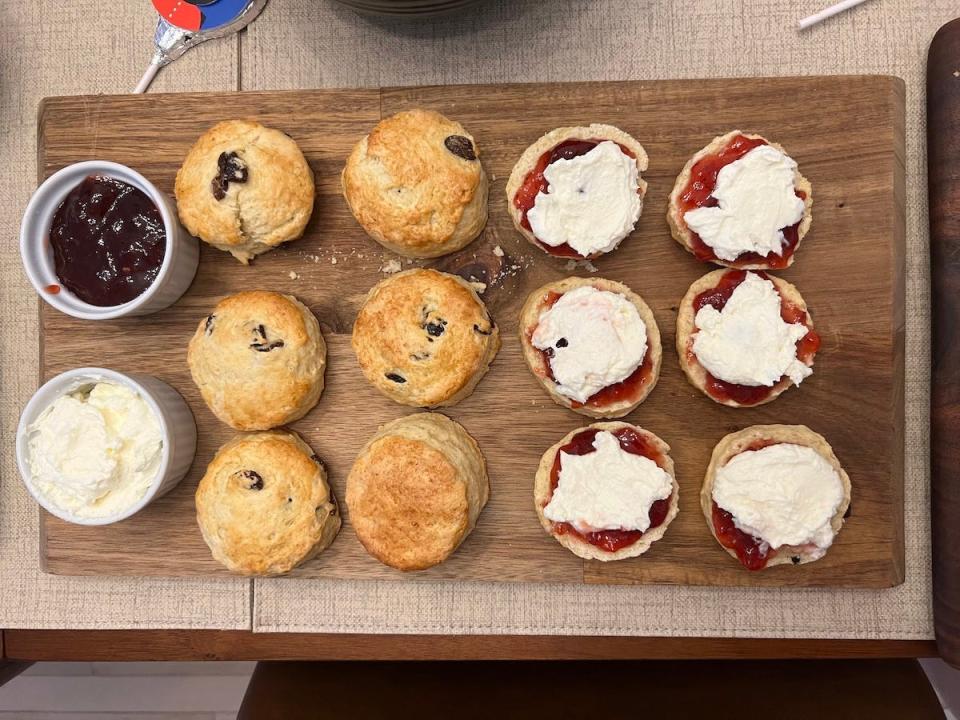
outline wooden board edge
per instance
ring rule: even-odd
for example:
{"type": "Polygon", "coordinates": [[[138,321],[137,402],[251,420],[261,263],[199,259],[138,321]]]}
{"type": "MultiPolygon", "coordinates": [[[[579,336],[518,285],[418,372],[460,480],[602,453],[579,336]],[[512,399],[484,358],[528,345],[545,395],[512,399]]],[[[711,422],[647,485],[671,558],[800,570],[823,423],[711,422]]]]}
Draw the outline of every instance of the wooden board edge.
{"type": "Polygon", "coordinates": [[[931,640],[780,639],[676,637],[465,635],[380,635],[358,634],[254,633],[249,631],[183,630],[8,630],[6,650],[10,659],[37,661],[235,660],[544,660],[669,659],[755,659],[935,657],[937,645],[931,640]]]}

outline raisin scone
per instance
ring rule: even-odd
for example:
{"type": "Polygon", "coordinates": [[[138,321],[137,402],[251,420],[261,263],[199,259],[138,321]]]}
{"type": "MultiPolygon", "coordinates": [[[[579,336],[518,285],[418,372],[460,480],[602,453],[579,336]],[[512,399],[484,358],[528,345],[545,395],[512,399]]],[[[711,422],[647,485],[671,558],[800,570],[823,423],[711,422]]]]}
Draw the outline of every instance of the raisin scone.
{"type": "Polygon", "coordinates": [[[363,373],[375,388],[398,403],[416,407],[432,407],[452,405],[469,396],[489,368],[500,347],[499,331],[473,287],[460,277],[430,269],[413,269],[388,277],[371,289],[355,321],[352,337],[352,345],[363,373]]]}
{"type": "Polygon", "coordinates": [[[735,130],[717,138],[690,159],[678,177],[670,196],[667,217],[674,239],[701,261],[741,269],[783,269],[793,264],[794,255],[812,223],[812,186],[800,172],[796,163],[781,146],[762,137],[735,130]]]}
{"type": "Polygon", "coordinates": [[[781,564],[804,564],[822,558],[833,543],[844,522],[851,498],[851,481],[825,438],[803,425],[757,425],[725,436],[714,449],[701,492],[701,508],[711,532],[723,548],[750,571],[781,564]]]}
{"type": "Polygon", "coordinates": [[[534,493],[535,508],[543,528],[562,545],[581,558],[608,561],[640,556],[664,535],[669,525],[678,513],[679,491],[669,446],[654,434],[640,427],[623,422],[601,422],[570,432],[543,455],[536,474],[534,493]]]}
{"type": "Polygon", "coordinates": [[[295,433],[274,431],[241,435],[222,446],[209,465],[196,491],[197,520],[203,536],[215,559],[234,572],[246,575],[268,576],[286,573],[316,555],[332,543],[341,526],[340,514],[322,462],[307,444],[295,433]]]}
{"type": "Polygon", "coordinates": [[[457,423],[438,413],[419,413],[383,425],[361,450],[347,478],[346,499],[351,521],[359,539],[369,554],[388,566],[405,571],[421,570],[441,563],[453,553],[473,529],[489,495],[489,485],[484,457],[474,439],[457,423]]]}
{"type": "Polygon", "coordinates": [[[266,291],[248,291],[229,296],[218,303],[211,314],[201,321],[189,345],[187,360],[193,379],[210,410],[223,422],[239,430],[267,430],[299,419],[317,404],[323,389],[326,360],[326,347],[317,319],[309,309],[292,296],[266,291]]]}
{"type": "Polygon", "coordinates": [[[533,374],[556,403],[581,414],[596,418],[613,418],[625,416],[644,401],[659,380],[662,356],[660,332],[652,312],[642,298],[623,284],[601,278],[572,277],[546,284],[529,295],[523,307],[520,318],[520,339],[526,361],[533,374]]]}
{"type": "Polygon", "coordinates": [[[593,259],[612,251],[633,231],[642,211],[647,184],[640,175],[648,168],[648,158],[643,146],[625,132],[611,125],[593,124],[587,127],[563,127],[550,131],[525,150],[513,169],[506,186],[508,209],[517,230],[530,242],[548,254],[558,257],[578,259],[593,259]]]}
{"type": "Polygon", "coordinates": [[[246,120],[232,120],[218,123],[201,136],[189,152],[177,175],[175,189],[180,220],[189,232],[212,246],[228,252],[245,264],[251,259],[281,244],[301,237],[313,211],[315,190],[313,173],[296,142],[283,132],[246,120]]]}
{"type": "Polygon", "coordinates": [[[343,193],[353,215],[369,236],[388,249],[409,258],[434,258],[459,250],[468,244],[480,234],[487,221],[488,180],[480,160],[480,152],[473,138],[461,124],[433,111],[414,109],[384,119],[356,145],[348,158],[341,177],[343,193]]]}
{"type": "Polygon", "coordinates": [[[821,342],[806,304],[796,287],[780,278],[758,271],[723,269],[709,273],[693,283],[682,300],[678,313],[676,340],[680,364],[691,384],[716,402],[731,407],[752,407],[771,402],[793,385],[797,386],[812,373],[816,354],[821,342]]]}

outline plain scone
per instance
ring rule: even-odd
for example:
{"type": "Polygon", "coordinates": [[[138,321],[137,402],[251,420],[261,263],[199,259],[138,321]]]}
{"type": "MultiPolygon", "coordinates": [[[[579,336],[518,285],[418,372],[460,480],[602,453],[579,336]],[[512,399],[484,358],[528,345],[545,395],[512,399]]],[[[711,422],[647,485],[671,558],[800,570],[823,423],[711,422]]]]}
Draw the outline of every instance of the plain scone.
{"type": "MultiPolygon", "coordinates": [[[[588,126],[568,127],[557,128],[545,134],[525,150],[513,168],[506,186],[507,207],[515,228],[533,245],[548,254],[551,252],[538,242],[534,234],[522,225],[522,213],[515,205],[514,198],[529,173],[533,171],[542,155],[568,140],[609,140],[629,149],[634,156],[640,173],[646,172],[649,162],[647,154],[643,146],[627,133],[614,126],[594,123],[588,126]]],[[[640,176],[638,182],[638,193],[641,199],[641,206],[647,190],[647,182],[640,176]]],[[[594,259],[606,253],[593,253],[585,259],[594,259]]]]}
{"type": "Polygon", "coordinates": [[[451,555],[473,529],[490,493],[485,461],[476,442],[459,424],[437,413],[420,413],[401,418],[384,425],[361,450],[347,478],[346,500],[351,521],[358,538],[369,554],[388,566],[405,571],[422,570],[441,563],[451,555]]]}
{"type": "MultiPolygon", "coordinates": [[[[782,377],[772,388],[768,396],[759,403],[744,405],[732,399],[721,400],[714,397],[707,391],[707,372],[697,359],[692,349],[693,336],[697,330],[695,323],[694,301],[698,295],[717,286],[720,281],[729,270],[721,269],[706,274],[691,285],[681,302],[678,312],[676,335],[676,347],[681,367],[690,383],[713,401],[733,408],[756,407],[771,402],[792,386],[792,380],[787,376],[782,377]]],[[[802,296],[794,285],[775,276],[769,274],[765,277],[773,283],[781,297],[781,303],[785,301],[795,305],[806,313],[806,325],[811,331],[815,328],[813,319],[802,296]]],[[[813,368],[815,355],[807,365],[813,368]]]]}
{"type": "Polygon", "coordinates": [[[283,574],[316,555],[332,543],[341,525],[340,514],[322,463],[307,444],[295,433],[274,431],[241,435],[222,446],[209,465],[196,491],[197,520],[204,538],[215,559],[234,572],[246,575],[267,576],[283,574]]]}
{"type": "Polygon", "coordinates": [[[175,192],[180,220],[189,232],[212,246],[228,252],[245,264],[251,259],[281,244],[300,238],[313,212],[315,189],[313,173],[296,142],[283,132],[246,120],[232,120],[219,123],[203,134],[189,152],[176,177],[175,192]]]}
{"type": "Polygon", "coordinates": [[[519,334],[525,360],[530,370],[555,403],[583,415],[594,418],[616,418],[626,416],[644,401],[658,382],[662,361],[662,350],[660,332],[652,312],[643,299],[624,284],[601,278],[570,277],[549,283],[532,292],[526,300],[520,314],[519,334]],[[545,308],[545,298],[552,292],[562,295],[581,286],[588,286],[622,295],[635,306],[646,328],[647,338],[647,356],[651,361],[650,380],[642,386],[634,396],[605,405],[601,409],[591,407],[589,403],[575,407],[572,399],[556,391],[554,382],[550,379],[543,353],[532,345],[532,335],[539,323],[540,316],[545,308]]]}
{"type": "Polygon", "coordinates": [[[355,321],[352,337],[352,346],[365,377],[380,392],[401,404],[417,407],[435,407],[452,405],[469,396],[489,368],[501,345],[499,330],[473,287],[460,277],[430,269],[413,269],[388,277],[371,289],[355,321]]]}
{"type": "MultiPolygon", "coordinates": [[[[724,135],[716,137],[705,147],[699,151],[688,161],[678,177],[669,198],[667,220],[671,230],[672,237],[691,254],[695,254],[693,244],[692,233],[687,226],[679,205],[679,199],[689,182],[694,165],[704,157],[716,153],[724,148],[734,137],[741,135],[750,139],[762,139],[769,145],[782,153],[787,154],[781,145],[771,142],[762,136],[734,130],[724,135]]],[[[798,170],[795,173],[795,189],[805,193],[804,214],[798,229],[799,239],[787,262],[787,267],[793,264],[795,255],[811,225],[813,196],[811,184],[798,170]]],[[[714,264],[737,269],[771,269],[767,263],[753,263],[723,260],[718,257],[708,261],[714,264]]]]}
{"type": "Polygon", "coordinates": [[[534,497],[535,508],[542,527],[563,546],[581,558],[604,561],[613,561],[639,556],[646,552],[655,542],[663,537],[668,527],[679,512],[679,487],[675,474],[673,461],[669,454],[670,448],[662,439],[641,427],[620,421],[596,423],[573,430],[545,452],[540,461],[535,478],[534,497]],[[664,470],[670,475],[673,484],[668,513],[662,524],[645,532],[637,542],[614,552],[603,550],[569,532],[560,534],[555,531],[553,522],[545,517],[544,510],[552,494],[551,485],[551,473],[558,451],[577,435],[589,429],[613,432],[626,428],[630,428],[650,441],[663,456],[665,460],[664,470]]]}
{"type": "Polygon", "coordinates": [[[266,291],[248,291],[229,296],[216,305],[212,313],[200,322],[188,348],[187,360],[194,381],[211,411],[223,422],[239,430],[267,430],[299,419],[317,404],[323,389],[326,360],[326,347],[317,319],[309,309],[292,296],[266,291]]]}
{"type": "MultiPolygon", "coordinates": [[[[788,443],[809,447],[826,459],[840,477],[844,488],[844,500],[830,521],[835,534],[840,531],[851,499],[851,484],[848,476],[825,438],[804,425],[755,425],[725,436],[714,448],[706,473],[700,496],[701,508],[711,533],[724,550],[736,560],[737,556],[735,551],[722,545],[716,535],[712,514],[713,499],[712,494],[717,470],[758,440],[774,440],[778,443],[788,443]]],[[[804,547],[781,546],[767,562],[765,567],[783,564],[800,565],[819,559],[804,547]]]]}
{"type": "Polygon", "coordinates": [[[473,138],[462,125],[432,111],[413,109],[384,119],[356,145],[348,158],[341,177],[343,193],[353,215],[369,236],[388,249],[410,258],[435,258],[463,248],[480,234],[487,221],[488,180],[480,160],[480,152],[473,138]]]}

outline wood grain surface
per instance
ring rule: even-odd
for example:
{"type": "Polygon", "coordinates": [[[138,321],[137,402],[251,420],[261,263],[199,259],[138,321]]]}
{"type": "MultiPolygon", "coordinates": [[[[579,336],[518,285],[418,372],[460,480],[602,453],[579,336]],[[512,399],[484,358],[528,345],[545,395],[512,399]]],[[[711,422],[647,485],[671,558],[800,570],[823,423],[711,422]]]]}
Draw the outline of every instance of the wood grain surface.
{"type": "Polygon", "coordinates": [[[960,667],[960,527],[957,522],[960,514],[960,445],[957,441],[960,430],[960,248],[960,76],[960,19],[943,27],[933,40],[928,57],[927,79],[928,175],[930,222],[932,338],[931,417],[931,495],[933,562],[934,624],[939,651],[947,662],[960,667]]]}
{"type": "Polygon", "coordinates": [[[525,635],[447,635],[268,633],[240,631],[179,630],[5,630],[7,659],[41,661],[228,660],[523,660],[542,659],[561,660],[747,658],[759,659],[788,658],[878,658],[936,656],[936,645],[930,640],[854,640],[660,637],[547,636],[525,635]]]}
{"type": "Polygon", "coordinates": [[[348,150],[380,117],[414,105],[434,108],[462,121],[475,137],[492,180],[490,221],[482,237],[461,253],[428,264],[487,282],[486,300],[504,335],[504,348],[473,396],[448,412],[476,437],[490,464],[491,498],[473,534],[447,563],[417,575],[400,575],[365,555],[348,522],[331,548],[294,572],[294,576],[332,578],[450,578],[531,582],[656,583],[886,587],[903,581],[903,334],[904,330],[903,83],[887,76],[824,78],[439,87],[376,90],[48,99],[40,110],[39,167],[41,178],[70,162],[97,157],[127,163],[168,191],[180,162],[195,137],[216,120],[248,116],[287,131],[300,143],[318,178],[318,208],[304,238],[242,267],[226,254],[204,247],[197,279],[177,306],[145,319],[85,324],[43,307],[43,376],[86,364],[149,372],[179,388],[192,406],[200,432],[197,460],[182,486],[130,521],[94,530],[43,517],[42,559],[48,572],[67,574],[167,575],[224,574],[210,557],[194,521],[193,490],[214,450],[233,434],[200,401],[185,363],[186,341],[217,299],[237,290],[259,288],[294,293],[317,313],[329,347],[328,385],[317,408],[295,426],[327,463],[339,497],[355,454],[380,424],[410,411],[388,401],[365,383],[348,344],[352,321],[367,290],[383,277],[379,266],[392,257],[363,234],[338,194],[338,175],[348,150]],[[650,154],[649,195],[637,230],[615,253],[596,262],[598,275],[625,282],[646,298],[660,325],[666,351],[661,381],[648,400],[626,419],[656,432],[671,445],[681,489],[679,516],[663,540],[642,558],[616,563],[583,563],[541,532],[532,505],[532,477],[542,451],[587,419],[552,404],[525,367],[516,336],[518,311],[528,291],[567,274],[590,275],[536,251],[512,229],[502,190],[513,163],[527,145],[553,126],[598,122],[615,123],[638,138],[650,154]],[[747,411],[719,407],[687,385],[672,349],[676,307],[690,283],[711,268],[698,263],[670,239],[664,217],[668,192],[686,159],[713,137],[734,127],[767,135],[785,145],[814,185],[814,226],[785,278],[799,285],[824,341],[813,377],[768,406],[747,411]],[[853,481],[852,516],[824,561],[749,574],[715,544],[699,511],[697,495],[712,447],[723,435],[748,425],[768,422],[804,423],[828,437],[853,481]]]}

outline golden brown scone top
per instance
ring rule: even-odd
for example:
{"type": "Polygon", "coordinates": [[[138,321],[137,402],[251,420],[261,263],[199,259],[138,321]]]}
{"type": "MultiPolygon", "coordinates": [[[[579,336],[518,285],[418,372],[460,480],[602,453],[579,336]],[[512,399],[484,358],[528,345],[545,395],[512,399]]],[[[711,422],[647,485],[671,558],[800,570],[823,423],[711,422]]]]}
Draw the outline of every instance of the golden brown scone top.
{"type": "Polygon", "coordinates": [[[177,175],[175,189],[180,219],[189,232],[215,247],[230,252],[242,263],[282,243],[300,237],[312,213],[315,193],[313,174],[296,142],[282,132],[249,120],[231,120],[216,124],[200,137],[188,154],[177,175]]]}
{"type": "Polygon", "coordinates": [[[201,321],[189,345],[188,362],[194,380],[211,410],[224,422],[240,430],[261,430],[275,427],[302,417],[316,402],[322,390],[326,349],[317,320],[309,310],[292,296],[266,291],[247,291],[230,296],[219,302],[211,314],[201,321]]]}
{"type": "Polygon", "coordinates": [[[340,516],[322,465],[306,444],[292,432],[266,432],[239,436],[222,447],[211,462],[196,491],[197,519],[204,537],[216,559],[235,572],[250,575],[273,575],[287,572],[331,543],[340,526],[340,516]]]}
{"type": "Polygon", "coordinates": [[[415,109],[398,113],[381,121],[353,150],[347,161],[342,178],[345,197],[359,223],[376,239],[407,249],[411,255],[433,256],[432,248],[444,245],[453,235],[467,206],[473,200],[483,176],[478,149],[472,137],[463,126],[433,111],[415,109]],[[451,144],[459,154],[450,149],[451,144]]]}
{"type": "Polygon", "coordinates": [[[362,370],[370,382],[382,392],[401,403],[418,406],[438,405],[455,397],[485,371],[500,345],[499,332],[475,291],[459,277],[429,269],[416,269],[397,274],[384,280],[372,289],[355,322],[352,343],[362,370]]]}

